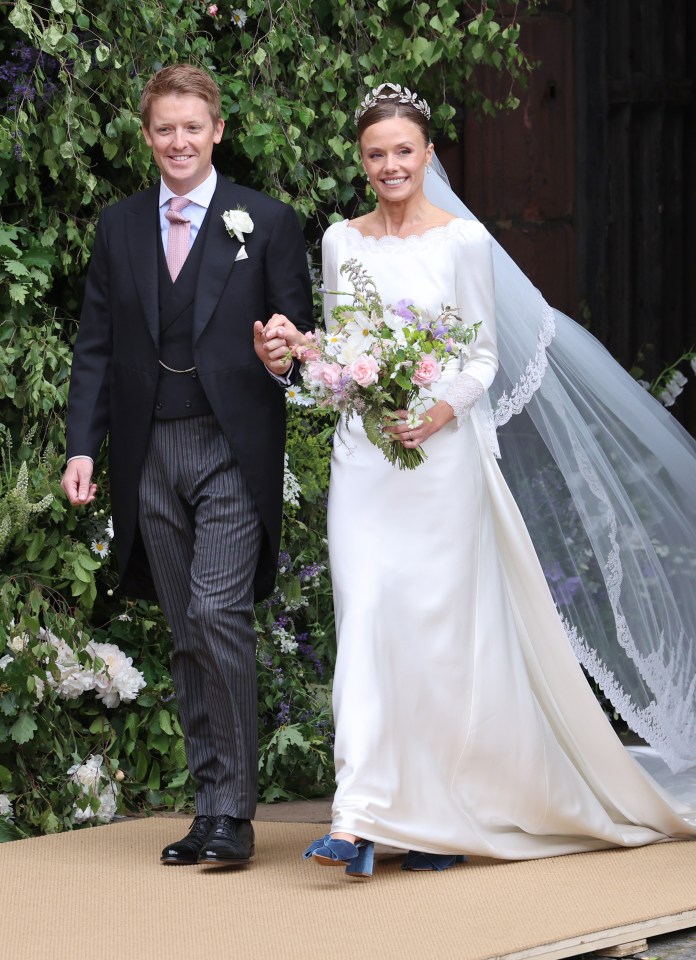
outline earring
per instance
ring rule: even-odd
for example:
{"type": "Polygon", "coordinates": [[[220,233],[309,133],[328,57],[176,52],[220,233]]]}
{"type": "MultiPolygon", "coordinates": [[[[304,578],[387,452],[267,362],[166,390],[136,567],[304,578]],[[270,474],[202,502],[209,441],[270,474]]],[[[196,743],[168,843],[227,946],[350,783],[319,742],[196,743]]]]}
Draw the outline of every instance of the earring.
{"type": "Polygon", "coordinates": [[[426,167],[426,175],[429,175],[431,172],[431,168],[430,164],[427,164],[426,167]]]}

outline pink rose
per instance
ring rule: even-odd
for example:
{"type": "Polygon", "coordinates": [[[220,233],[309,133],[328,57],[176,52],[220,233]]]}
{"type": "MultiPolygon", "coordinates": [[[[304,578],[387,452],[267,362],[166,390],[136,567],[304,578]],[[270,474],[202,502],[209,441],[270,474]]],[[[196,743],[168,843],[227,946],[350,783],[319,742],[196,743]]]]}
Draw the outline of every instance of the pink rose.
{"type": "Polygon", "coordinates": [[[441,375],[441,370],[439,362],[433,356],[425,354],[418,364],[412,378],[413,382],[420,386],[427,386],[437,381],[441,375]]]}
{"type": "Polygon", "coordinates": [[[349,371],[354,381],[358,383],[361,387],[367,387],[375,383],[378,379],[378,371],[379,369],[377,361],[373,356],[362,354],[350,365],[349,371]]]}
{"type": "Polygon", "coordinates": [[[315,361],[319,360],[320,356],[320,353],[318,349],[314,348],[298,346],[298,347],[293,348],[293,355],[306,362],[315,361]]]}
{"type": "Polygon", "coordinates": [[[342,376],[342,369],[339,363],[326,363],[318,361],[313,361],[307,364],[308,373],[311,379],[318,383],[328,387],[332,390],[339,386],[342,376]]]}
{"type": "Polygon", "coordinates": [[[212,17],[216,16],[218,12],[218,5],[216,4],[210,4],[207,9],[207,13],[212,17]]]}

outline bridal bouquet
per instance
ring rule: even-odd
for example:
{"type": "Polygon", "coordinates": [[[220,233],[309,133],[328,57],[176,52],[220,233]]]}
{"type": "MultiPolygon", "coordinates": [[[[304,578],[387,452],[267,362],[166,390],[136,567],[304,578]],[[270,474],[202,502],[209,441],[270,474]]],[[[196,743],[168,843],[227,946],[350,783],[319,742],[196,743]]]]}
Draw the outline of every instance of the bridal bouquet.
{"type": "Polygon", "coordinates": [[[475,339],[479,324],[465,325],[452,307],[444,307],[436,318],[429,317],[408,299],[402,299],[394,306],[383,304],[373,281],[357,260],[348,260],[340,269],[353,285],[352,303],[336,305],[328,330],[309,335],[310,345],[301,349],[302,375],[306,390],[319,406],[347,414],[357,413],[361,417],[368,439],[383,452],[388,461],[402,469],[414,469],[427,457],[421,447],[406,448],[384,428],[391,422],[398,421],[396,411],[407,410],[409,425],[416,426],[425,414],[426,404],[422,395],[439,379],[445,362],[467,353],[467,345],[475,339]]]}

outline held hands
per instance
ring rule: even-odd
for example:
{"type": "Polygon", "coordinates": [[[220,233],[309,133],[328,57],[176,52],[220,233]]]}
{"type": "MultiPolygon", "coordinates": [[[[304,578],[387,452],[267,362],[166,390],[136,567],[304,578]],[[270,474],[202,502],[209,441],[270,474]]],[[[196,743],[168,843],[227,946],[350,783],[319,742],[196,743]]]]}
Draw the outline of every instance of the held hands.
{"type": "Polygon", "coordinates": [[[90,504],[96,497],[97,485],[91,481],[93,469],[92,460],[88,457],[77,457],[70,460],[62,477],[61,486],[66,494],[70,503],[74,506],[90,504]]]}
{"type": "Polygon", "coordinates": [[[281,314],[274,314],[265,326],[258,320],[254,325],[254,348],[258,357],[271,372],[281,376],[287,373],[292,365],[293,347],[303,346],[306,342],[305,337],[287,317],[281,314]]]}
{"type": "Polygon", "coordinates": [[[446,401],[442,400],[434,404],[423,414],[419,416],[404,410],[395,411],[395,415],[398,419],[387,424],[385,428],[390,434],[406,448],[416,448],[423,444],[428,438],[437,432],[448,422],[454,418],[454,413],[451,406],[446,401]]]}

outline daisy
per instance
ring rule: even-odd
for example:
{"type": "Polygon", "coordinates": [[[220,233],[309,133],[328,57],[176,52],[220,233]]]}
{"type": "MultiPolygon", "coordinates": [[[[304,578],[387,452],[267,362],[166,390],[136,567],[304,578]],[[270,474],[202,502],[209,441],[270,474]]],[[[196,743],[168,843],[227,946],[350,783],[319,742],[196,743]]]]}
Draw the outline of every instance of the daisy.
{"type": "Polygon", "coordinates": [[[245,24],[247,19],[247,15],[245,11],[239,8],[232,11],[231,16],[231,21],[234,26],[241,28],[243,28],[245,24]]]}
{"type": "Polygon", "coordinates": [[[314,404],[314,400],[304,394],[294,386],[290,386],[286,388],[286,398],[288,403],[300,406],[310,406],[314,404]]]}
{"type": "Polygon", "coordinates": [[[91,548],[94,553],[102,557],[106,557],[109,552],[109,544],[107,540],[103,539],[94,539],[91,544],[91,548]]]}

